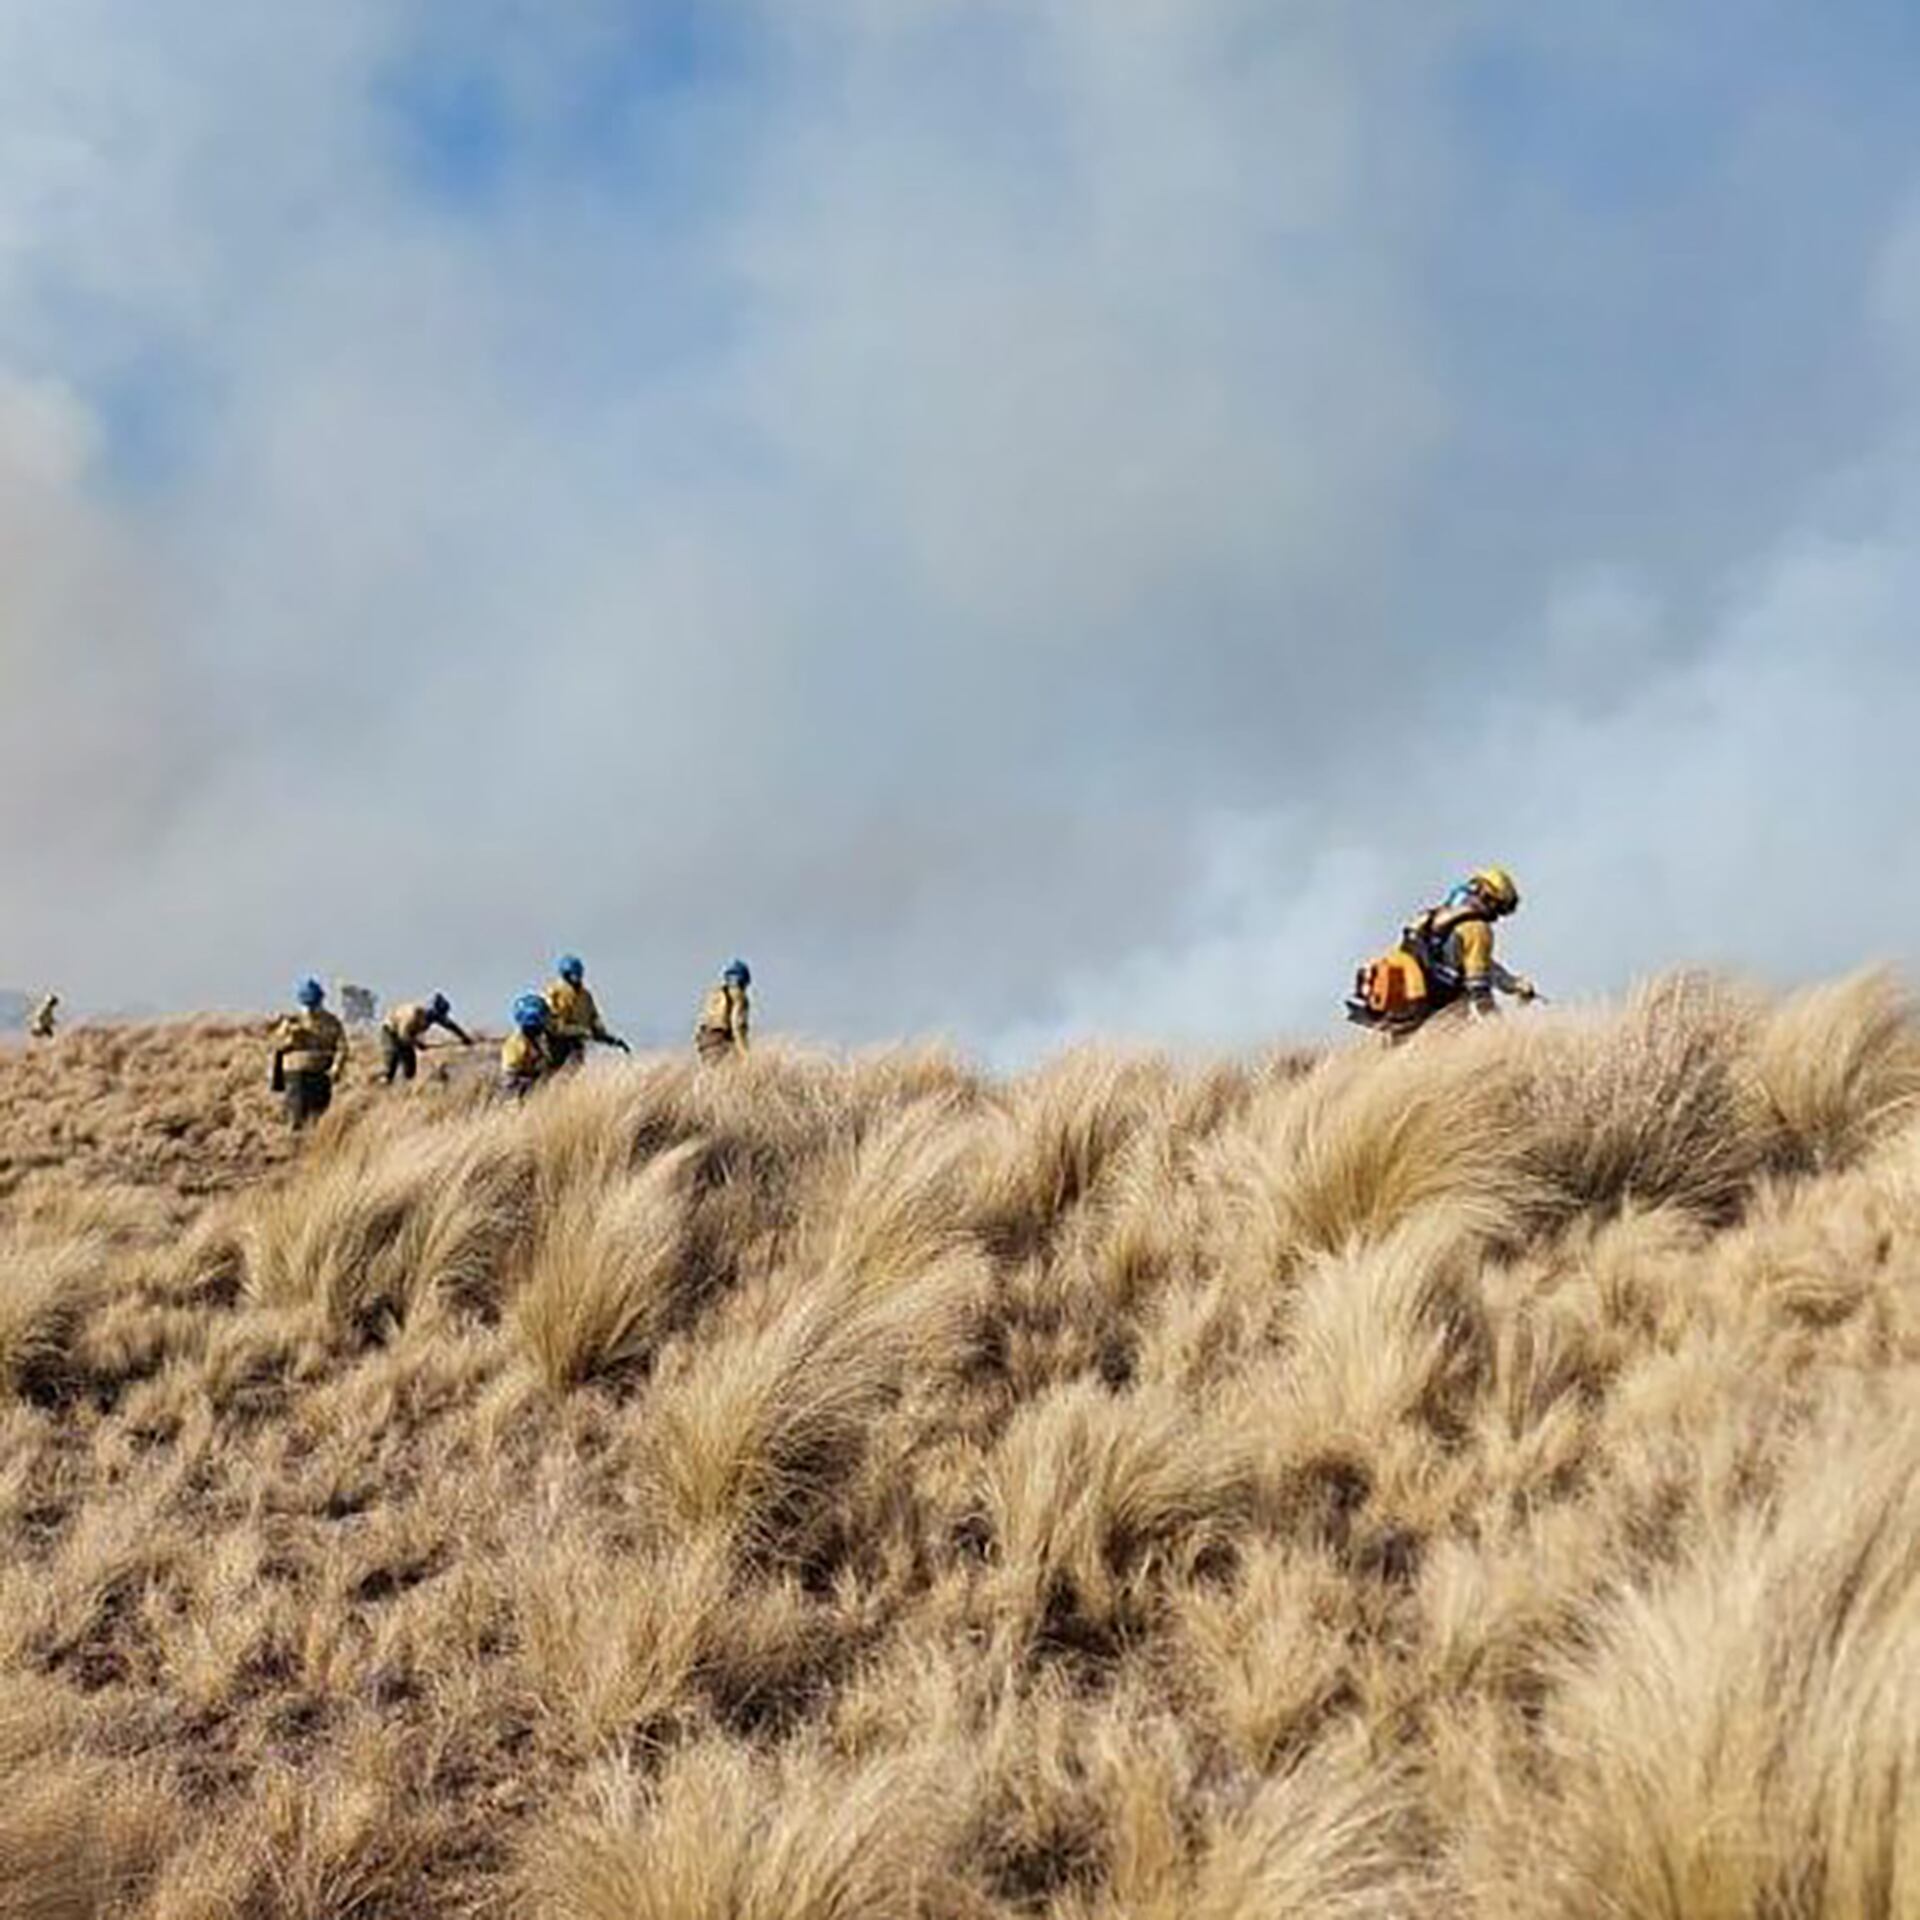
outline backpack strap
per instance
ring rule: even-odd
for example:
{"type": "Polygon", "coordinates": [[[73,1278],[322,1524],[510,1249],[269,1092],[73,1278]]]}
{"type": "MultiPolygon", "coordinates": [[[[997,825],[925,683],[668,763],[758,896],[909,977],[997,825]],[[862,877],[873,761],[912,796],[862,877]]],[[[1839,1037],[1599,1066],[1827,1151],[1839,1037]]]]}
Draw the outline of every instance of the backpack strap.
{"type": "Polygon", "coordinates": [[[1485,904],[1474,901],[1432,909],[1423,917],[1428,921],[1430,937],[1443,940],[1463,925],[1476,922],[1489,923],[1495,916],[1485,904]]]}
{"type": "Polygon", "coordinates": [[[1456,903],[1448,902],[1426,908],[1403,929],[1402,945],[1432,971],[1450,936],[1461,926],[1474,922],[1489,922],[1495,917],[1489,908],[1476,900],[1469,899],[1456,903]]]}

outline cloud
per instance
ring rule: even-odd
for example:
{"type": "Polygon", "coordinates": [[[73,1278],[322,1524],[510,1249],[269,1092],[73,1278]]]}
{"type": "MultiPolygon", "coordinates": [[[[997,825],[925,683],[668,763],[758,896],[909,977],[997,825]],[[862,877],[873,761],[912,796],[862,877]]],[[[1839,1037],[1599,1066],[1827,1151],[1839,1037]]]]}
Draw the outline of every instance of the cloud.
{"type": "MultiPolygon", "coordinates": [[[[1011,1052],[1087,1024],[1220,1042],[1322,1020],[1361,949],[1470,858],[1526,863],[1539,970],[1582,990],[1719,942],[1735,899],[1803,870],[1805,827],[1885,797],[1850,742],[1892,737],[1912,700],[1892,638],[1913,602],[1887,448],[1914,372],[1900,350],[1903,119],[1872,73],[1885,52],[1840,23],[1756,31],[1738,91],[1719,85],[1714,23],[1649,9],[1441,7],[1393,37],[1332,6],[826,6],[808,15],[585,3],[565,11],[350,1],[269,26],[244,0],[197,0],[162,23],[134,0],[0,6],[0,534],[6,705],[6,971],[61,976],[80,1000],[260,1003],[309,968],[495,1005],[563,945],[583,948],[622,1019],[669,1037],[716,960],[749,952],[773,1023],[855,1040],[933,1024],[1011,1052]],[[1817,245],[1752,218],[1754,204],[1819,209],[1817,245]],[[1854,133],[1843,152],[1817,130],[1843,104],[1854,133]],[[1821,675],[1813,633],[1849,672],[1821,675]]],[[[1770,965],[1917,940],[1870,883],[1890,845],[1855,821],[1814,940],[1763,942],[1770,965]]]]}

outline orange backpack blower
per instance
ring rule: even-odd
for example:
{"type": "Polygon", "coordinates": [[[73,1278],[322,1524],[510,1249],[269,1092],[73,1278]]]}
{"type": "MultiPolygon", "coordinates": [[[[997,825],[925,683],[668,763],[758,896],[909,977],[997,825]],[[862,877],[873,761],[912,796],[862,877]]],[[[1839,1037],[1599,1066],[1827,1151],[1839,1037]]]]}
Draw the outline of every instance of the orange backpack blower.
{"type": "Polygon", "coordinates": [[[1426,970],[1419,955],[1409,945],[1401,945],[1361,965],[1355,973],[1354,990],[1346,1004],[1347,1018],[1363,1025],[1397,1027],[1418,1025],[1432,1009],[1432,994],[1426,970]]]}

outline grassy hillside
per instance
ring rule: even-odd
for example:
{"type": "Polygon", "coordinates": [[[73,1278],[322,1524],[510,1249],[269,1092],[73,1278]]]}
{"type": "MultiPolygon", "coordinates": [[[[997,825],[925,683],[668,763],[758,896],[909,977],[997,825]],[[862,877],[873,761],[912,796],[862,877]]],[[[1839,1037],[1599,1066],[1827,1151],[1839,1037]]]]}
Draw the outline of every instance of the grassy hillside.
{"type": "Polygon", "coordinates": [[[350,1099],[291,1160],[272,1120],[257,1041],[229,1027],[72,1035],[0,1072],[0,1916],[402,1916],[515,1912],[589,1920],[993,1920],[1256,1920],[1256,1916],[1895,1916],[1920,1912],[1920,1035],[1890,983],[1869,977],[1768,1007],[1706,981],[1662,982],[1617,1012],[1518,1019],[1401,1048],[1193,1070],[1087,1051],[1003,1085],[930,1052],[839,1063],[773,1052],[716,1074],[677,1061],[598,1069],[513,1110],[455,1084],[350,1099]]]}

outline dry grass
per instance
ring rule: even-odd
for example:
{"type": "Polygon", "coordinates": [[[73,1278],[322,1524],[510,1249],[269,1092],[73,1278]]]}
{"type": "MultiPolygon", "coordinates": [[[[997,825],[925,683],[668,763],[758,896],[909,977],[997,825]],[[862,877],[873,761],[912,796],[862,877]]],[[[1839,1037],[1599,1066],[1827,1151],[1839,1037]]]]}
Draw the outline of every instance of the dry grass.
{"type": "Polygon", "coordinates": [[[1491,1806],[1486,1824],[1512,1861],[1504,1911],[1528,1915],[1617,1911],[1687,1920],[1703,1915],[1897,1916],[1920,1911],[1920,1834],[1911,1800],[1920,1757],[1920,1427],[1910,1405],[1823,1424],[1813,1442],[1824,1451],[1824,1474],[1695,1541],[1676,1575],[1612,1598],[1587,1623],[1596,1652],[1563,1672],[1545,1729],[1546,1785],[1522,1806],[1491,1806]]]}
{"type": "Polygon", "coordinates": [[[691,1914],[728,1915],[730,1920],[881,1920],[924,1909],[948,1875],[944,1857],[960,1838],[960,1819],[939,1769],[924,1757],[839,1768],[802,1748],[767,1757],[738,1742],[711,1737],[669,1758],[644,1784],[627,1765],[608,1769],[596,1783],[596,1809],[536,1850],[532,1878],[539,1910],[571,1920],[676,1920],[691,1914]]]}
{"type": "Polygon", "coordinates": [[[1776,1004],[1699,978],[1652,983],[1625,1004],[1301,1059],[1189,1068],[1086,1048],[1005,1085],[933,1051],[833,1061],[766,1048],[722,1074],[670,1059],[595,1068],[515,1109],[450,1079],[394,1094],[356,1086],[295,1156],[271,1111],[258,1035],[230,1022],[78,1034],[0,1063],[0,1916],[727,1916],[729,1920],[1252,1920],[1269,1915],[1874,1920],[1920,1914],[1920,1426],[1920,1031],[1897,984],[1870,974],[1776,1004]]]}
{"type": "Polygon", "coordinates": [[[575,1190],[545,1218],[533,1266],[512,1301],[515,1329],[551,1389],[562,1391],[646,1360],[696,1291],[689,1217],[700,1146],[684,1142],[634,1173],[617,1174],[597,1192],[575,1190]]]}

